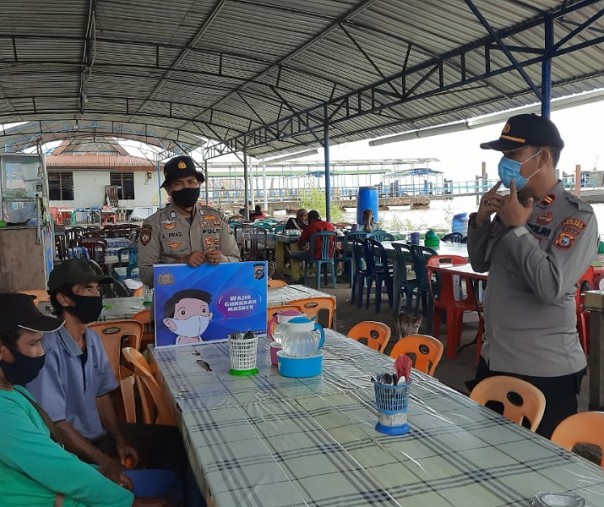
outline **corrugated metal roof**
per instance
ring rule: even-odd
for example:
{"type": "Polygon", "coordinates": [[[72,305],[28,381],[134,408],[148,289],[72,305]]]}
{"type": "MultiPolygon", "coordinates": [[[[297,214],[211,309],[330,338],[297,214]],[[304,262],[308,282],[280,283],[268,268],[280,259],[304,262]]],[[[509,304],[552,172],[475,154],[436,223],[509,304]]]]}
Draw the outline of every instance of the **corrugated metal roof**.
{"type": "MultiPolygon", "coordinates": [[[[201,137],[213,140],[231,140],[233,147],[242,145],[232,138],[260,128],[264,134],[246,138],[249,154],[257,157],[319,145],[324,104],[331,117],[330,139],[335,144],[443,124],[535,102],[537,98],[518,71],[497,73],[510,63],[465,1],[453,0],[170,0],[109,0],[84,2],[80,0],[5,0],[0,3],[0,123],[31,122],[15,131],[0,132],[0,144],[20,150],[41,136],[43,140],[78,135],[74,126],[104,125],[95,134],[114,136],[119,130],[142,140],[148,139],[168,150],[187,150],[202,143],[201,137]],[[298,126],[293,136],[283,119],[310,110],[294,119],[298,126]],[[357,101],[364,105],[358,115],[348,115],[357,101]],[[353,93],[349,102],[338,100],[353,93]],[[304,130],[311,125],[315,135],[304,130]]],[[[544,46],[543,24],[531,22],[563,8],[574,9],[553,22],[555,43],[586,22],[585,28],[560,47],[592,41],[600,43],[553,58],[553,98],[604,87],[602,43],[604,0],[565,1],[561,0],[473,0],[491,28],[502,32],[528,27],[503,39],[521,64],[533,62],[523,68],[539,87],[541,75],[540,53],[519,51],[530,47],[540,52],[544,46]]]]}
{"type": "Polygon", "coordinates": [[[55,156],[51,155],[46,158],[46,162],[47,168],[51,170],[62,169],[117,169],[156,171],[156,165],[151,161],[141,158],[130,156],[89,153],[87,154],[64,154],[55,156]]]}

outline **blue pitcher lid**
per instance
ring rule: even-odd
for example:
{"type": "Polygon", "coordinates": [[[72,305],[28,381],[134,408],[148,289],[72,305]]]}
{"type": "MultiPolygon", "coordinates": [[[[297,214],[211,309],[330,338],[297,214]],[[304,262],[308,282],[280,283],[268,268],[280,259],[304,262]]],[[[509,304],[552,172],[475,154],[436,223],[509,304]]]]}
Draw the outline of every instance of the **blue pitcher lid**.
{"type": "Polygon", "coordinates": [[[313,331],[316,323],[312,320],[304,316],[298,316],[300,317],[295,317],[286,323],[291,325],[291,324],[295,325],[301,331],[313,331]]]}

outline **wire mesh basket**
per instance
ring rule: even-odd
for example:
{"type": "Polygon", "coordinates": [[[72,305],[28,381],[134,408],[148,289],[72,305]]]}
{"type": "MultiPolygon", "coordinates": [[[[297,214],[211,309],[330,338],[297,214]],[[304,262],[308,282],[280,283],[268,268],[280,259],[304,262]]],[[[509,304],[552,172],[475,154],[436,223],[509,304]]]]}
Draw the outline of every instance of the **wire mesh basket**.
{"type": "Polygon", "coordinates": [[[391,435],[400,435],[409,432],[409,426],[407,422],[407,416],[410,384],[390,385],[377,382],[374,385],[376,401],[376,405],[378,413],[378,422],[375,428],[379,432],[391,435]]]}
{"type": "Polygon", "coordinates": [[[258,373],[257,365],[257,357],[258,337],[256,336],[245,338],[231,335],[228,340],[229,345],[231,368],[229,374],[240,376],[251,375],[258,373]]]}

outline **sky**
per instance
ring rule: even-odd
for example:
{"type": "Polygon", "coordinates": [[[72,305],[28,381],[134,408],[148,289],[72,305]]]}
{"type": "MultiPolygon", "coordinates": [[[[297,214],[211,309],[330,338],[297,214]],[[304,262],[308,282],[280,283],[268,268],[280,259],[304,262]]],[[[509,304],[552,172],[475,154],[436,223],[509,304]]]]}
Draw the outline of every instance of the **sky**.
{"type": "MultiPolygon", "coordinates": [[[[331,162],[350,159],[436,158],[440,161],[428,164],[433,169],[443,171],[445,178],[457,181],[473,180],[475,176],[481,174],[481,162],[487,163],[487,173],[490,179],[497,178],[497,165],[501,156],[499,152],[479,149],[480,143],[490,141],[498,138],[505,122],[499,124],[453,133],[373,147],[369,145],[368,140],[332,146],[330,152],[331,162]]],[[[557,125],[565,144],[558,167],[561,172],[574,174],[576,164],[580,164],[583,171],[604,170],[604,101],[551,112],[551,119],[557,125]]],[[[318,155],[297,159],[298,161],[315,160],[322,160],[321,149],[318,155]]]]}

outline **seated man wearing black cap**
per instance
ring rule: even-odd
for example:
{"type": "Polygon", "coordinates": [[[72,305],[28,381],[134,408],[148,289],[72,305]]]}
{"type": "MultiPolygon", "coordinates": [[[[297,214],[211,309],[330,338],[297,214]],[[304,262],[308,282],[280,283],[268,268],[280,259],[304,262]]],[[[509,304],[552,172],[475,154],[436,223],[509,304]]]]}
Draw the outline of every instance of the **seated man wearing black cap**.
{"type": "Polygon", "coordinates": [[[171,427],[137,424],[119,424],[111,394],[118,386],[100,338],[87,324],[97,320],[101,313],[103,305],[99,284],[113,281],[110,277],[97,275],[87,262],[77,259],[69,259],[60,264],[49,274],[48,289],[55,314],[66,322],[63,328],[45,334],[43,344],[46,354],[45,364],[40,374],[26,386],[57,426],[61,434],[65,448],[87,462],[96,464],[105,468],[108,477],[117,480],[123,465],[135,465],[141,460],[146,467],[174,470],[182,479],[186,472],[186,459],[178,431],[171,427]]]}
{"type": "Polygon", "coordinates": [[[140,232],[138,250],[138,263],[140,278],[147,286],[153,287],[153,264],[185,263],[195,268],[203,264],[216,264],[224,262],[239,262],[240,252],[233,234],[221,212],[215,209],[198,203],[200,192],[200,185],[204,180],[204,175],[196,169],[192,158],[187,156],[179,156],[171,159],[165,164],[163,187],[171,198],[171,202],[145,220],[140,232]]]}
{"type": "Polygon", "coordinates": [[[549,119],[529,113],[509,118],[498,140],[482,144],[482,148],[500,151],[503,155],[499,163],[499,182],[481,198],[478,211],[470,216],[467,243],[470,261],[474,270],[481,272],[489,271],[488,286],[484,297],[485,339],[475,381],[467,384],[471,387],[486,377],[503,374],[518,377],[532,383],[544,393],[547,403],[543,418],[536,432],[549,438],[559,422],[577,411],[577,397],[586,368],[586,358],[577,337],[575,295],[577,281],[590,265],[597,252],[598,227],[592,207],[578,197],[564,190],[563,183],[556,178],[555,169],[564,145],[557,128],[549,119]],[[509,196],[497,193],[501,184],[510,189],[509,196]]]}
{"type": "Polygon", "coordinates": [[[0,474],[2,486],[0,501],[1,505],[109,505],[127,507],[133,505],[133,494],[119,484],[130,486],[129,481],[118,474],[116,483],[111,481],[95,468],[83,462],[62,447],[60,433],[24,386],[38,375],[46,362],[42,340],[42,332],[56,332],[64,323],[60,320],[42,315],[35,306],[33,300],[25,294],[3,293],[0,297],[0,404],[0,442],[0,474]]]}

